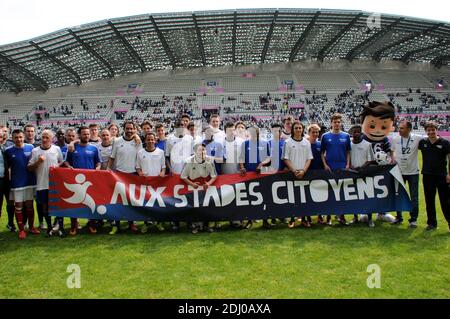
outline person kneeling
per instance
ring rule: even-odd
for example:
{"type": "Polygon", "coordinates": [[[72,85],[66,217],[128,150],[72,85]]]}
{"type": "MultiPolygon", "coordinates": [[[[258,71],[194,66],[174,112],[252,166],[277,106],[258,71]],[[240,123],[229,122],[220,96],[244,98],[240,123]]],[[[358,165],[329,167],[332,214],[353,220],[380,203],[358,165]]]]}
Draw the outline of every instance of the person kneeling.
{"type": "MultiPolygon", "coordinates": [[[[194,155],[187,159],[181,174],[181,179],[188,185],[195,189],[202,189],[206,191],[216,180],[217,176],[213,160],[209,157],[206,156],[206,148],[205,144],[196,144],[194,147],[194,155]]],[[[192,233],[195,234],[203,228],[209,232],[213,232],[213,228],[209,227],[209,221],[205,221],[203,222],[196,222],[192,223],[192,233]]]]}

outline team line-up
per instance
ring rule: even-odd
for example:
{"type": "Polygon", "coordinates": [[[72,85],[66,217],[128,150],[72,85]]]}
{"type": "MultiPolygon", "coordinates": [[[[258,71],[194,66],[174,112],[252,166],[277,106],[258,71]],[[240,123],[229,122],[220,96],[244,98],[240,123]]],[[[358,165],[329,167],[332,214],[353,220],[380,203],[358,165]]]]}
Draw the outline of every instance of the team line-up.
{"type": "MultiPolygon", "coordinates": [[[[8,127],[1,127],[0,142],[0,206],[6,198],[9,231],[18,231],[19,239],[26,239],[27,233],[66,236],[63,217],[56,217],[53,223],[48,213],[49,167],[60,167],[96,170],[111,170],[153,178],[163,177],[168,174],[179,174],[184,182],[195,189],[206,189],[214,183],[219,174],[244,174],[264,170],[291,171],[297,179],[302,179],[308,170],[324,169],[329,170],[356,169],[369,165],[395,163],[399,165],[404,181],[408,184],[412,207],[408,226],[416,229],[419,210],[419,176],[418,151],[421,150],[423,161],[422,169],[427,218],[427,231],[437,228],[435,198],[438,191],[442,211],[450,229],[450,167],[450,142],[438,136],[436,123],[428,122],[425,126],[426,136],[412,134],[412,124],[406,120],[400,121],[398,128],[399,134],[389,141],[388,135],[392,131],[395,114],[393,105],[389,102],[369,102],[361,114],[361,125],[355,125],[347,132],[342,132],[342,116],[337,113],[331,116],[331,129],[325,133],[318,124],[311,124],[307,127],[291,115],[285,116],[282,123],[272,123],[270,140],[260,138],[260,129],[256,126],[246,127],[243,122],[227,122],[222,129],[220,115],[212,114],[201,135],[197,134],[198,126],[184,113],[175,123],[173,132],[167,135],[165,126],[161,123],[144,122],[139,125],[130,121],[125,121],[121,137],[118,125],[112,124],[102,129],[97,124],[64,130],[60,128],[55,135],[51,129],[43,129],[38,143],[35,138],[35,126],[28,124],[22,129],[14,129],[9,140],[8,127]],[[35,228],[33,199],[36,203],[39,226],[35,228]]],[[[216,222],[205,221],[187,223],[193,234],[202,230],[212,232],[221,226],[216,222]]],[[[144,222],[139,229],[135,221],[128,221],[128,227],[134,233],[147,233],[152,225],[162,231],[165,226],[161,223],[144,222]]],[[[403,213],[398,211],[395,218],[388,214],[379,214],[380,219],[399,225],[403,222],[403,213]]],[[[88,232],[94,235],[105,221],[91,219],[86,225],[88,232]]],[[[375,226],[371,214],[360,217],[355,214],[350,224],[366,220],[370,228],[375,226]]],[[[76,236],[82,227],[76,218],[71,218],[69,235],[76,236]]],[[[253,220],[241,221],[230,221],[232,227],[248,229],[253,226],[253,220]]],[[[327,216],[317,216],[317,223],[332,226],[332,210],[327,216]]],[[[109,234],[114,235],[120,231],[120,220],[109,221],[111,228],[109,234]]],[[[309,215],[300,219],[301,226],[311,227],[313,221],[309,215]]],[[[297,218],[284,221],[290,229],[296,227],[297,218]]],[[[263,220],[263,227],[270,228],[278,221],[263,220]]],[[[180,228],[180,222],[171,222],[170,227],[174,232],[180,228]]],[[[343,225],[348,225],[344,215],[339,215],[336,220],[343,225]]]]}

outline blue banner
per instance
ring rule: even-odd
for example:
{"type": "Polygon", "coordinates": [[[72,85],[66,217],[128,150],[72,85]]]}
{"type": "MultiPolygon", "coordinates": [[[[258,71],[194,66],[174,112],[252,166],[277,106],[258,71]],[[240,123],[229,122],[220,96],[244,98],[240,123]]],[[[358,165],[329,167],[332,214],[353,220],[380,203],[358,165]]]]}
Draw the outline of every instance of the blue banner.
{"type": "Polygon", "coordinates": [[[177,175],[164,177],[142,177],[117,172],[55,168],[50,170],[50,215],[54,216],[87,218],[92,219],[164,221],[233,220],[299,217],[313,215],[371,213],[378,213],[394,211],[411,211],[411,205],[398,165],[386,165],[384,166],[370,166],[358,171],[345,170],[341,171],[309,170],[302,179],[296,179],[291,172],[279,172],[268,174],[247,173],[244,177],[237,174],[219,176],[214,184],[206,189],[187,186],[177,175]]]}

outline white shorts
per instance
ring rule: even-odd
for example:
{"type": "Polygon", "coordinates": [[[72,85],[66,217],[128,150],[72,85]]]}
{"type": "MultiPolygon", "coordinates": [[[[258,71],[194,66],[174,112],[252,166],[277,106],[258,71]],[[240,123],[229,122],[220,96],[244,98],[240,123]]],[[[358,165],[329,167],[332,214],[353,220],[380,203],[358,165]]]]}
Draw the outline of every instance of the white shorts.
{"type": "Polygon", "coordinates": [[[30,188],[15,190],[11,189],[9,199],[14,201],[15,202],[22,202],[32,200],[34,199],[35,192],[35,188],[34,187],[30,188]]]}

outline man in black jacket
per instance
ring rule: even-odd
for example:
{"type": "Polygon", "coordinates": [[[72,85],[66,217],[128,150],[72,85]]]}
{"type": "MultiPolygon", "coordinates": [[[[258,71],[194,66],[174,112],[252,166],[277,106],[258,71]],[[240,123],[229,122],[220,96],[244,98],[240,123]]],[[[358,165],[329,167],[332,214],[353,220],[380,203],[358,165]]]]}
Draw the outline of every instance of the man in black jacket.
{"type": "Polygon", "coordinates": [[[447,165],[450,165],[450,142],[437,135],[437,125],[433,122],[426,122],[425,129],[428,138],[424,139],[419,142],[419,148],[422,152],[423,160],[422,172],[423,176],[423,186],[425,198],[427,215],[427,230],[432,230],[437,228],[436,210],[435,203],[436,190],[438,191],[441,208],[448,225],[450,232],[450,206],[449,202],[450,194],[450,174],[447,165]]]}

